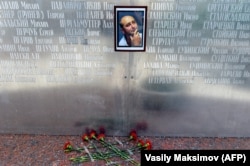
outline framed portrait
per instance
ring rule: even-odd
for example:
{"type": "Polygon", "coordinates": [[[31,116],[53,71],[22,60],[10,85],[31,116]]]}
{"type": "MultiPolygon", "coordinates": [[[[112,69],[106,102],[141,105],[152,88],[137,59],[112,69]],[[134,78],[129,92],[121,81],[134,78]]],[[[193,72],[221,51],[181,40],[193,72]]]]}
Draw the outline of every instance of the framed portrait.
{"type": "Polygon", "coordinates": [[[114,32],[115,40],[114,38],[115,51],[145,51],[146,43],[146,22],[147,10],[147,6],[114,6],[114,32]]]}

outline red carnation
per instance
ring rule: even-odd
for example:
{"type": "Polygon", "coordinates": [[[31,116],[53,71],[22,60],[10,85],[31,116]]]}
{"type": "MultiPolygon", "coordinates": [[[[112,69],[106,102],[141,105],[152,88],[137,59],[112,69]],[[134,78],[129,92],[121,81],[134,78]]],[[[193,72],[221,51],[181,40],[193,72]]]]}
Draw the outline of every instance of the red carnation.
{"type": "Polygon", "coordinates": [[[130,132],[129,139],[131,140],[135,140],[136,142],[137,138],[137,134],[135,130],[131,130],[130,132]]]}
{"type": "Polygon", "coordinates": [[[89,135],[89,136],[91,139],[96,138],[96,131],[95,130],[91,130],[90,134],[89,135]]]}
{"type": "Polygon", "coordinates": [[[150,140],[146,140],[146,141],[143,147],[147,150],[151,150],[152,148],[152,144],[150,140]]]}
{"type": "Polygon", "coordinates": [[[84,141],[88,141],[89,139],[87,134],[83,134],[85,135],[82,135],[82,140],[84,141]]]}
{"type": "Polygon", "coordinates": [[[104,141],[104,139],[105,135],[102,133],[98,135],[97,139],[100,141],[104,141]]]}
{"type": "Polygon", "coordinates": [[[137,146],[140,147],[142,147],[144,144],[143,140],[139,139],[141,140],[138,140],[137,146]]]}
{"type": "Polygon", "coordinates": [[[68,140],[64,145],[64,150],[65,152],[69,152],[72,151],[73,148],[70,142],[68,140]]]}

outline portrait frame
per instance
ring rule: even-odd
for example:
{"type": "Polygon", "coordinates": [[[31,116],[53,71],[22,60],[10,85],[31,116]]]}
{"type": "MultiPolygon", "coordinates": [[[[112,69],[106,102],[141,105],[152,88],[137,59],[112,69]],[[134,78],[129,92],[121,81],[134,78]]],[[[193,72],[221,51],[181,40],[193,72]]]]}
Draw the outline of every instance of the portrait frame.
{"type": "Polygon", "coordinates": [[[145,51],[146,45],[146,37],[147,17],[147,6],[114,6],[114,43],[115,51],[141,51],[141,52],[145,51]],[[120,25],[120,21],[123,16],[125,16],[128,15],[134,17],[138,27],[138,31],[140,35],[141,39],[141,45],[139,46],[133,46],[123,45],[119,44],[122,43],[119,41],[123,38],[123,34],[122,29],[120,25]]]}

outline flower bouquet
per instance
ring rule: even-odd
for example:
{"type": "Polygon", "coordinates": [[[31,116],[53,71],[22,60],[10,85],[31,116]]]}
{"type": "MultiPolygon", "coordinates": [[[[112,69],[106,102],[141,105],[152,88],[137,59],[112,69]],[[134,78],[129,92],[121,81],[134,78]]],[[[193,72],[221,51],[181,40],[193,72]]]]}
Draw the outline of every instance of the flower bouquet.
{"type": "Polygon", "coordinates": [[[138,139],[137,133],[134,129],[130,131],[128,139],[122,142],[116,138],[112,138],[115,140],[107,140],[105,136],[105,131],[102,127],[98,133],[93,129],[89,132],[85,133],[81,136],[82,142],[82,146],[80,147],[73,146],[69,140],[65,143],[63,148],[65,153],[75,152],[80,155],[75,156],[77,157],[71,157],[69,160],[74,163],[93,162],[102,160],[108,165],[119,165],[123,162],[129,163],[129,164],[138,166],[141,164],[133,158],[137,154],[142,150],[148,150],[152,149],[152,144],[150,140],[146,140],[138,139]]]}

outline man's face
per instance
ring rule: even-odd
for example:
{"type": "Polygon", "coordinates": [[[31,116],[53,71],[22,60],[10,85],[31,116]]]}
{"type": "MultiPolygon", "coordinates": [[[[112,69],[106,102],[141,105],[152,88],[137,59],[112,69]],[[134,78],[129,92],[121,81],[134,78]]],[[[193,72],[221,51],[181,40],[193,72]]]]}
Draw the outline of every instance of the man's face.
{"type": "Polygon", "coordinates": [[[134,18],[131,16],[124,16],[121,20],[121,22],[120,23],[124,26],[122,27],[123,33],[131,35],[133,35],[135,31],[136,31],[138,27],[136,22],[134,18]]]}

